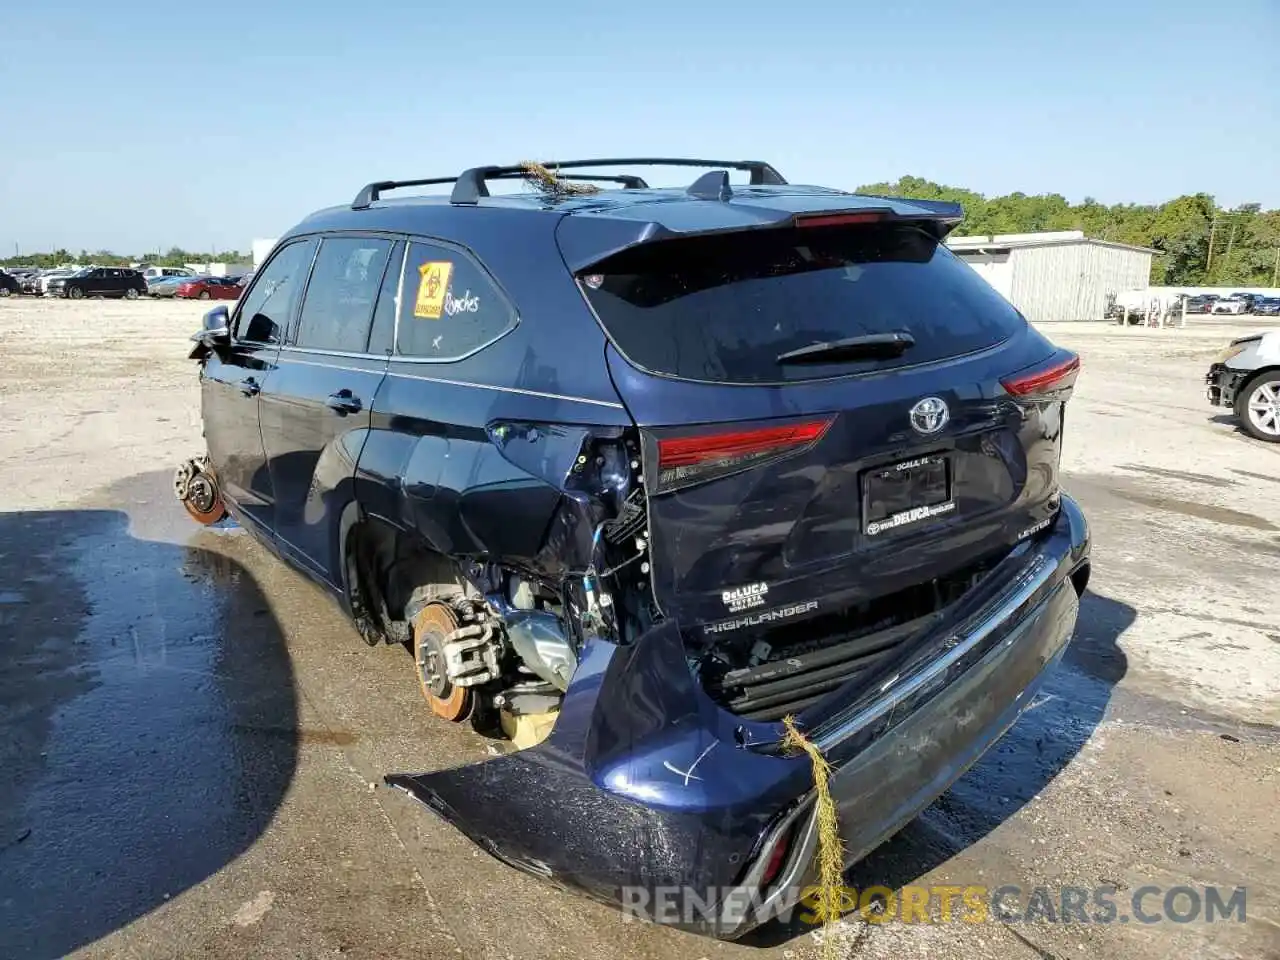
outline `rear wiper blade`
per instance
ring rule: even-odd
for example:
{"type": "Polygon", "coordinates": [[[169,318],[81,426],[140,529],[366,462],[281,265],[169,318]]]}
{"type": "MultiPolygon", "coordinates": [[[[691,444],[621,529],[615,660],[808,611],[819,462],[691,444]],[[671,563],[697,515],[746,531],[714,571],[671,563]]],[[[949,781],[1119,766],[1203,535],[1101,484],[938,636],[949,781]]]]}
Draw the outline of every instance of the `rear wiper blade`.
{"type": "Polygon", "coordinates": [[[891,358],[899,356],[915,344],[914,336],[904,331],[881,333],[854,336],[832,341],[813,344],[777,355],[776,361],[780,364],[816,362],[832,362],[840,360],[891,358]]]}

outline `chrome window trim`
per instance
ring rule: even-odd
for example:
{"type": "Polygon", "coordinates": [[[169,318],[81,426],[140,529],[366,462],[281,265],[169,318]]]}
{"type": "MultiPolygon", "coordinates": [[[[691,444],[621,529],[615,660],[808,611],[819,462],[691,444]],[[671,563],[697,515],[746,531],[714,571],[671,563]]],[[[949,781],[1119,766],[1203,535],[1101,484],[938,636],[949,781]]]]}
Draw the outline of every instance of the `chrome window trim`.
{"type": "MultiPolygon", "coordinates": [[[[492,390],[526,396],[581,403],[621,410],[625,409],[621,403],[590,398],[565,395],[519,388],[434,377],[428,377],[390,369],[387,376],[391,376],[447,385],[492,390]]],[[[400,358],[391,358],[395,362],[400,358]]]]}
{"type": "MultiPolygon", "coordinates": [[[[425,376],[388,368],[388,375],[401,378],[445,385],[484,389],[526,396],[581,403],[621,410],[625,409],[622,403],[492,384],[488,384],[438,377],[425,376]]],[[[367,353],[330,351],[292,346],[281,346],[279,360],[318,367],[349,370],[355,372],[378,372],[366,367],[356,367],[284,356],[288,353],[299,353],[324,358],[330,357],[373,361],[380,364],[389,360],[393,363],[404,362],[403,358],[367,353]]]]}
{"type": "Polygon", "coordinates": [[[303,347],[292,345],[285,345],[281,347],[281,352],[288,352],[310,354],[314,355],[376,360],[380,362],[386,362],[388,355],[365,352],[341,351],[328,350],[323,348],[303,347]]]}

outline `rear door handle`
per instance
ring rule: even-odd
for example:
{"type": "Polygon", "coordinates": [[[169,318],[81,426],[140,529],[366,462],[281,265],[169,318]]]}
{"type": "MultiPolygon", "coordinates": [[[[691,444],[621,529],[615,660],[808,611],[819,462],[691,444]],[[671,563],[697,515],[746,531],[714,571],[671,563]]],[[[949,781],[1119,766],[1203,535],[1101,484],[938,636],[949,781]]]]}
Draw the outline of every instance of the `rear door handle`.
{"type": "Polygon", "coordinates": [[[245,397],[252,397],[258,395],[262,388],[252,376],[239,381],[238,385],[242,393],[245,397]]]}
{"type": "Polygon", "coordinates": [[[345,388],[328,396],[325,403],[328,407],[341,415],[360,412],[362,408],[362,403],[360,399],[354,396],[350,390],[345,388]]]}

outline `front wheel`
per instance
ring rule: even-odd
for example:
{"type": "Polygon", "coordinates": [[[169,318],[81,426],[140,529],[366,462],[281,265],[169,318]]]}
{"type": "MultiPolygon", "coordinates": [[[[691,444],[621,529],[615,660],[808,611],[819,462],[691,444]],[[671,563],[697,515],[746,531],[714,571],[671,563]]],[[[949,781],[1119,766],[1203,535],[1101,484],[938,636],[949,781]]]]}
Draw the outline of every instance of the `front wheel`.
{"type": "Polygon", "coordinates": [[[198,299],[206,301],[210,299],[210,294],[207,290],[200,292],[198,299]]]}
{"type": "Polygon", "coordinates": [[[1237,396],[1235,411],[1245,431],[1257,439],[1268,442],[1280,442],[1280,372],[1271,372],[1260,376],[1246,383],[1237,396]]]}
{"type": "Polygon", "coordinates": [[[11,292],[8,287],[0,287],[0,298],[7,298],[10,296],[11,292]]]}
{"type": "Polygon", "coordinates": [[[139,295],[137,289],[133,288],[127,288],[124,295],[126,299],[133,300],[137,299],[138,295],[139,295]]]}
{"type": "Polygon", "coordinates": [[[82,288],[78,287],[72,287],[67,290],[67,295],[70,299],[77,300],[84,298],[84,292],[82,288]]]}

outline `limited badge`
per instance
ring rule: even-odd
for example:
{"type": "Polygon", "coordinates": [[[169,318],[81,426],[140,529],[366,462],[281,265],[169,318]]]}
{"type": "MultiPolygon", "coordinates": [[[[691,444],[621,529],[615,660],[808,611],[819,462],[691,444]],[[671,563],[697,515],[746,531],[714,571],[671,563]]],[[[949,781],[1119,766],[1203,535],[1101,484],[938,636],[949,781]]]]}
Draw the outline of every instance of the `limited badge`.
{"type": "Polygon", "coordinates": [[[414,315],[422,318],[439,319],[443,313],[453,267],[453,263],[446,261],[425,262],[419,266],[420,281],[414,309],[414,315]]]}

